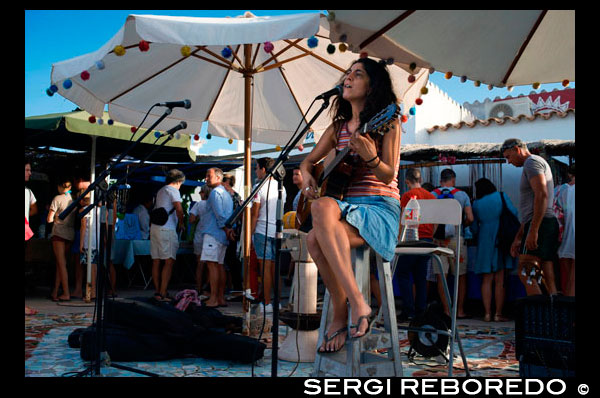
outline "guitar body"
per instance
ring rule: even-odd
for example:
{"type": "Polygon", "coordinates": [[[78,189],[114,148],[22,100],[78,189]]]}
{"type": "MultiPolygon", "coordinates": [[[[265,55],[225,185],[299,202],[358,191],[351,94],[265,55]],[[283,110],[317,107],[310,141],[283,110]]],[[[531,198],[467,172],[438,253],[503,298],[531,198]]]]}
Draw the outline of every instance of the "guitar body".
{"type": "MultiPolygon", "coordinates": [[[[322,162],[314,166],[312,175],[317,182],[319,189],[319,197],[325,196],[340,200],[343,199],[344,192],[351,180],[353,167],[350,162],[350,156],[346,160],[342,161],[328,174],[327,178],[324,178],[325,169],[322,162]]],[[[313,199],[308,199],[302,191],[299,199],[296,214],[296,224],[301,231],[306,232],[312,229],[311,206],[313,199]]]]}
{"type": "MultiPolygon", "coordinates": [[[[347,147],[337,153],[334,160],[326,167],[321,163],[316,164],[313,169],[312,175],[317,182],[320,197],[325,196],[334,198],[339,200],[343,199],[344,192],[351,181],[353,170],[354,157],[349,154],[351,148],[347,147]]],[[[391,122],[396,119],[400,111],[399,107],[396,104],[392,103],[379,112],[365,124],[361,130],[360,134],[375,133],[382,135],[386,133],[391,122]]],[[[296,213],[296,220],[299,231],[308,232],[312,227],[311,207],[312,199],[308,199],[303,192],[300,196],[296,213]]]]}

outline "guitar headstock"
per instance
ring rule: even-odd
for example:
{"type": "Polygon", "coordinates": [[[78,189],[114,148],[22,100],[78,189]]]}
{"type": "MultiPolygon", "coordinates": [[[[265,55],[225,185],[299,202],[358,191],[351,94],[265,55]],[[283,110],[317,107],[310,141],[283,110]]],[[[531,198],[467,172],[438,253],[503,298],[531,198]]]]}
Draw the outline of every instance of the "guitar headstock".
{"type": "Polygon", "coordinates": [[[367,122],[363,129],[363,134],[369,133],[377,133],[383,135],[388,132],[394,120],[397,119],[400,113],[400,108],[396,103],[392,103],[380,111],[367,122]]]}

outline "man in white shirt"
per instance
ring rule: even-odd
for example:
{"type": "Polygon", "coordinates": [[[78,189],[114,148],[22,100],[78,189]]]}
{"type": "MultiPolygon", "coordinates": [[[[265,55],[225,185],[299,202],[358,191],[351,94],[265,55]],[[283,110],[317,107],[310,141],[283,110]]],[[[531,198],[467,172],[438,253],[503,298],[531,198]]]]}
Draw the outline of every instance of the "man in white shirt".
{"type": "Polygon", "coordinates": [[[155,288],[155,292],[154,297],[160,301],[171,301],[170,297],[168,297],[167,290],[176,256],[179,246],[179,240],[176,232],[178,228],[182,228],[184,217],[182,205],[182,201],[179,190],[185,179],[185,175],[180,170],[172,169],[167,173],[166,180],[166,185],[159,190],[156,196],[155,208],[163,207],[169,215],[166,223],[162,225],[151,224],[150,231],[152,266],[152,276],[155,288]],[[160,270],[160,261],[164,259],[164,267],[160,270]]]}
{"type": "MultiPolygon", "coordinates": [[[[264,311],[268,313],[273,311],[271,303],[271,291],[275,278],[274,271],[274,267],[276,244],[275,238],[276,234],[276,225],[278,190],[278,182],[270,176],[269,179],[262,187],[253,199],[251,211],[251,231],[253,234],[253,242],[259,265],[259,271],[263,278],[264,311]]],[[[267,171],[272,167],[275,162],[273,158],[265,157],[257,160],[256,172],[259,180],[262,180],[267,175],[267,171]]],[[[284,204],[286,200],[286,191],[283,187],[282,200],[284,204]]]]}

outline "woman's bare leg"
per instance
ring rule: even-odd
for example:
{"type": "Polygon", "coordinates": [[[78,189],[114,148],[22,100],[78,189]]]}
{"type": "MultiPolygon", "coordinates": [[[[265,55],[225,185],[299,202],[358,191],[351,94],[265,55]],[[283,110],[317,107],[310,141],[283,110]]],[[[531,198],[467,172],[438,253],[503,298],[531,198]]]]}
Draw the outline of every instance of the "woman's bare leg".
{"type": "MultiPolygon", "coordinates": [[[[313,221],[314,240],[318,243],[323,257],[327,260],[325,268],[329,268],[329,274],[325,269],[322,275],[328,288],[331,286],[330,293],[336,306],[340,308],[342,296],[340,290],[344,292],[352,309],[352,323],[356,324],[360,316],[371,314],[371,309],[357,286],[351,263],[351,249],[362,245],[366,242],[359,234],[357,229],[348,224],[345,220],[341,220],[341,211],[336,201],[327,197],[323,197],[312,203],[311,210],[313,221]]],[[[352,337],[361,337],[367,329],[367,322],[361,322],[357,330],[350,331],[352,337]]]]}

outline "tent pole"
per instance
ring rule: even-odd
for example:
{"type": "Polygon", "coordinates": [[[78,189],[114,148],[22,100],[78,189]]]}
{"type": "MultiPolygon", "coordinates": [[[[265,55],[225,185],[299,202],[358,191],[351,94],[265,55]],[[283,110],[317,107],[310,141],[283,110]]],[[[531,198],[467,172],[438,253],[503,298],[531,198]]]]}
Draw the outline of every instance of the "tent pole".
{"type": "MultiPolygon", "coordinates": [[[[94,228],[96,228],[95,212],[91,213],[89,219],[89,225],[87,229],[88,248],[87,253],[87,269],[86,280],[85,303],[91,303],[91,287],[92,275],[91,271],[92,249],[92,240],[93,236],[92,232],[94,228]]],[[[90,182],[95,181],[96,143],[97,141],[97,136],[91,136],[92,140],[90,171],[90,182]]],[[[90,193],[90,203],[94,203],[94,189],[90,193]]]]}
{"type": "MultiPolygon", "coordinates": [[[[245,101],[244,114],[244,199],[247,199],[251,191],[251,128],[252,119],[251,121],[251,95],[252,85],[251,64],[251,58],[252,44],[244,44],[244,59],[245,63],[244,68],[244,83],[245,87],[244,94],[245,101]]],[[[243,225],[243,249],[244,291],[251,289],[249,277],[251,233],[250,216],[250,207],[244,208],[243,225]]],[[[244,293],[243,304],[243,310],[245,314],[245,327],[250,335],[250,312],[249,303],[244,293]]]]}

